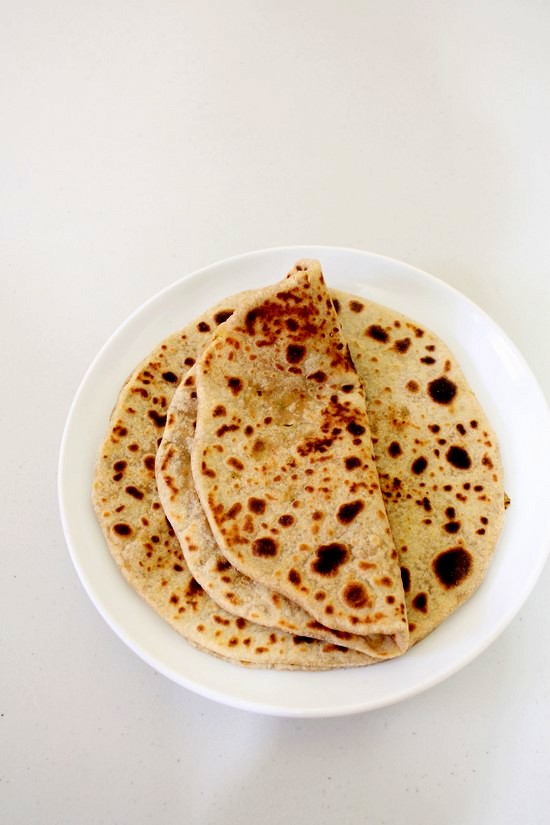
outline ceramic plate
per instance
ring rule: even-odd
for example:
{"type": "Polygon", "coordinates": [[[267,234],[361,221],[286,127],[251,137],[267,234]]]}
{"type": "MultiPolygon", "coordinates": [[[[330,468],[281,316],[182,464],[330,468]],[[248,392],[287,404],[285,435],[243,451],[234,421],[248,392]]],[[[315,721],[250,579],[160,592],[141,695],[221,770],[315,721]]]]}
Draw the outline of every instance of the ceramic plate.
{"type": "Polygon", "coordinates": [[[59,466],[59,496],[63,525],[74,564],[87,593],[110,626],[131,649],[153,667],[182,686],[212,699],[248,710],[286,716],[337,716],[386,706],[427,689],[456,672],[484,650],[500,634],[523,604],[541,572],[550,544],[550,511],[547,500],[547,463],[539,459],[550,452],[550,414],[539,388],[524,360],[500,328],[471,301],[436,278],[403,263],[363,251],[330,247],[290,247],[259,251],[223,261],[186,277],[156,295],[129,317],[104,346],[88,370],[72,404],[62,442],[59,466]],[[505,527],[487,577],[475,595],[423,641],[400,658],[371,667],[325,672],[288,672],[242,668],[195,650],[168,625],[128,586],[111,557],[91,505],[91,487],[96,453],[106,432],[110,413],[124,380],[157,343],[222,298],[243,290],[275,283],[302,257],[318,257],[328,285],[385,304],[417,320],[440,336],[454,352],[499,437],[505,471],[505,487],[513,503],[507,512],[505,527]]]}

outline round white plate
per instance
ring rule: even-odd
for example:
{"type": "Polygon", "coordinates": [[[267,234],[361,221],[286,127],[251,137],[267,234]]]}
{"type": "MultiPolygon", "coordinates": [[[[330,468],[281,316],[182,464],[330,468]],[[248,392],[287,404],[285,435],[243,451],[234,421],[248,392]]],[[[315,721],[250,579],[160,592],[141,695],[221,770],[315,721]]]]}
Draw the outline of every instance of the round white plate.
{"type": "Polygon", "coordinates": [[[233,706],[276,715],[303,717],[343,715],[385,706],[411,696],[447,678],[483,651],[503,630],[523,604],[541,572],[550,544],[550,511],[547,500],[547,469],[550,456],[550,414],[539,387],[520,354],[499,327],[467,298],[434,277],[398,261],[357,250],[315,246],[268,249],[222,261],[186,277],[161,292],[132,314],[103,347],[87,372],[72,404],[62,442],[59,466],[59,498],[63,524],[72,559],[86,591],[106,621],[131,649],[161,673],[199,694],[233,706]],[[506,489],[512,500],[495,557],[484,583],[472,598],[423,641],[400,658],[371,667],[327,672],[283,672],[242,668],[195,650],[165,623],[126,583],[111,557],[91,505],[91,488],[95,456],[107,428],[110,413],[125,378],[159,341],[222,298],[240,291],[277,282],[302,256],[320,259],[327,284],[385,304],[412,317],[440,335],[455,353],[499,437],[503,455],[506,489]]]}

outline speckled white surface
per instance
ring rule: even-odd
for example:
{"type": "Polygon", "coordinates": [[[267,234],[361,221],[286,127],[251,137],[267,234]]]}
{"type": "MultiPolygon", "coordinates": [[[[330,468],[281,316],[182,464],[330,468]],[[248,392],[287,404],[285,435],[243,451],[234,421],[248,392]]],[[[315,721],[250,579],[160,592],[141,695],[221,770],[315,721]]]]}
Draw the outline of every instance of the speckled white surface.
{"type": "Polygon", "coordinates": [[[408,261],[452,284],[485,309],[515,341],[550,396],[548,319],[550,315],[550,181],[548,108],[550,8],[546,2],[242,2],[19,2],[3,4],[0,41],[2,136],[0,148],[1,327],[4,364],[1,412],[3,440],[0,606],[0,811],[10,825],[33,823],[250,823],[364,821],[375,823],[546,823],[550,803],[550,661],[547,638],[550,571],[548,567],[516,620],[482,656],[444,684],[394,707],[344,719],[296,721],[248,715],[201,699],[157,675],[115,637],[85,596],[70,562],[58,516],[55,484],[58,447],[69,403],[89,362],[112,331],[141,302],[188,271],[233,254],[277,244],[322,243],[364,248],[408,261]]]}

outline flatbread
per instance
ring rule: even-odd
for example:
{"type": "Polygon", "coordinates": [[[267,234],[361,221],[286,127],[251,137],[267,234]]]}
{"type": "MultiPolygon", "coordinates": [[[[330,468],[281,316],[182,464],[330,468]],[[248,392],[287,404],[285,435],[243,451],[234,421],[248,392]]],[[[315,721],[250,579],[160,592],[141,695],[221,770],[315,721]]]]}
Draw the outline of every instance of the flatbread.
{"type": "Polygon", "coordinates": [[[317,261],[302,261],[283,282],[262,290],[241,303],[196,362],[196,381],[198,404],[196,433],[192,445],[192,472],[197,492],[220,551],[236,569],[296,602],[321,624],[366,637],[375,653],[381,642],[397,656],[407,648],[408,632],[399,567],[374,464],[364,394],[348,352],[317,261]]]}
{"type": "Polygon", "coordinates": [[[365,388],[375,456],[389,521],[400,558],[412,644],[425,637],[476,590],[485,576],[504,522],[504,474],[497,437],[453,354],[439,337],[414,321],[390,309],[332,289],[331,294],[356,368],[365,388]]]}
{"type": "Polygon", "coordinates": [[[166,518],[158,496],[155,478],[155,454],[164,429],[169,405],[178,383],[207,343],[214,329],[232,313],[236,303],[229,299],[201,316],[183,330],[168,337],[135,370],[124,385],[113,411],[106,438],[98,454],[93,487],[93,501],[98,519],[113,557],[127,581],[140,596],[183,637],[192,644],[219,657],[251,666],[313,670],[364,665],[370,661],[366,656],[343,647],[256,625],[225,611],[209,598],[188,570],[180,546],[166,518]]]}
{"type": "MultiPolygon", "coordinates": [[[[425,636],[473,593],[485,576],[503,524],[503,471],[497,439],[452,354],[439,338],[407,317],[360,297],[330,290],[354,363],[366,388],[374,452],[391,527],[401,560],[412,645],[425,636]],[[445,457],[452,446],[466,450],[471,466],[456,466],[445,457]],[[430,463],[420,474],[411,469],[419,457],[430,463]],[[456,391],[448,404],[441,403],[450,392],[443,378],[455,384],[456,391]]],[[[161,507],[154,478],[154,459],[172,396],[182,377],[209,342],[215,328],[227,318],[243,295],[228,299],[161,343],[127,380],[113,413],[107,437],[98,457],[94,487],[94,504],[112,554],[131,586],[189,642],[213,654],[249,665],[312,669],[341,665],[362,665],[374,660],[304,640],[277,648],[270,631],[261,635],[259,628],[217,608],[186,568],[184,556],[161,507]]],[[[274,626],[281,620],[274,603],[274,626]]],[[[452,452],[455,462],[462,453],[452,452]]],[[[241,575],[230,566],[230,574],[241,575]]]]}
{"type": "MultiPolygon", "coordinates": [[[[157,486],[163,509],[178,539],[190,572],[212,599],[229,612],[266,626],[331,642],[338,642],[346,646],[372,655],[374,645],[361,636],[323,626],[293,601],[243,574],[230,564],[218,548],[194,487],[191,469],[191,445],[194,437],[198,404],[195,388],[195,368],[192,367],[180,384],[173,396],[162,441],[157,452],[156,465],[157,486]]],[[[376,648],[376,659],[392,654],[393,646],[386,643],[386,637],[382,636],[376,648]]]]}

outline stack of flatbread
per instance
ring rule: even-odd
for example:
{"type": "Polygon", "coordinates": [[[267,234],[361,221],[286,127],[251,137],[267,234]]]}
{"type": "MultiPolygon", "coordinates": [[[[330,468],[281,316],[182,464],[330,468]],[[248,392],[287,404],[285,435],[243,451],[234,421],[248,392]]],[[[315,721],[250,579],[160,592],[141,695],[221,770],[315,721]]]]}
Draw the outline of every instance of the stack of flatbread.
{"type": "Polygon", "coordinates": [[[502,528],[504,513],[503,471],[496,437],[450,350],[434,334],[393,310],[326,287],[319,262],[304,259],[277,285],[229,298],[166,339],[141,363],[123,386],[97,461],[93,490],[94,505],[111,552],[130,585],[191,644],[219,657],[252,666],[313,670],[368,665],[405,654],[408,648],[428,634],[473,593],[484,578],[502,528]]]}

